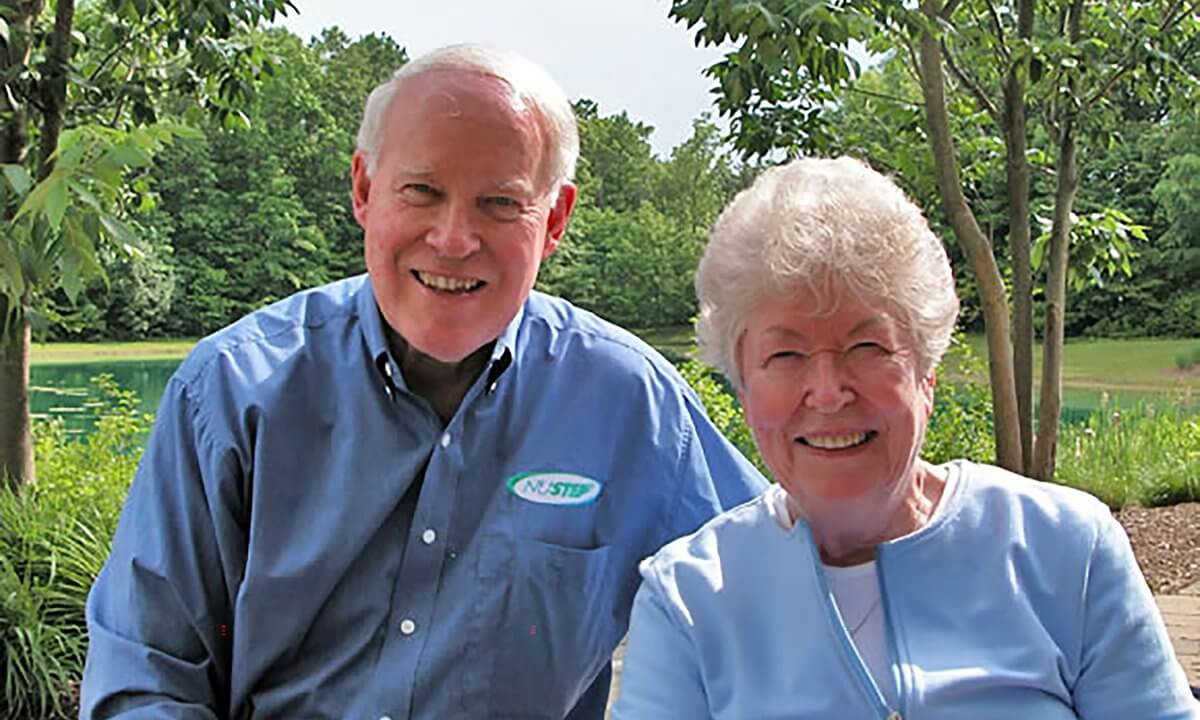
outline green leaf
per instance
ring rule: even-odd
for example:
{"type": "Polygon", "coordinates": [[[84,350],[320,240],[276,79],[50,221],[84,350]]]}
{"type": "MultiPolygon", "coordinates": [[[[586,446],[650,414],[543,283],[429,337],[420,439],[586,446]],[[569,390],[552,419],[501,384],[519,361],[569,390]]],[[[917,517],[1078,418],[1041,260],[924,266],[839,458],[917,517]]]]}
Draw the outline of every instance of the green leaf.
{"type": "Polygon", "coordinates": [[[21,269],[21,264],[15,250],[6,242],[0,242],[0,267],[4,274],[0,276],[0,287],[4,288],[6,296],[11,300],[18,298],[24,293],[25,284],[21,269]]]}
{"type": "Polygon", "coordinates": [[[56,230],[60,227],[67,208],[68,200],[67,186],[62,176],[56,177],[52,174],[46,181],[51,183],[46,195],[45,215],[52,228],[56,230]]]}
{"type": "Polygon", "coordinates": [[[84,279],[104,274],[103,267],[97,258],[94,239],[89,235],[76,217],[70,217],[65,224],[65,244],[63,254],[64,258],[69,256],[76,258],[77,268],[82,272],[81,279],[84,279]]]}
{"type": "Polygon", "coordinates": [[[130,255],[141,255],[140,240],[128,225],[108,214],[100,214],[99,218],[102,226],[112,239],[117,242],[123,252],[130,255]]]}
{"type": "Polygon", "coordinates": [[[2,18],[0,18],[0,37],[7,45],[9,41],[9,27],[6,21],[2,18]]]}
{"type": "Polygon", "coordinates": [[[28,172],[23,166],[15,164],[3,164],[3,173],[5,177],[10,185],[18,195],[23,195],[28,192],[33,183],[31,177],[28,172]]]}

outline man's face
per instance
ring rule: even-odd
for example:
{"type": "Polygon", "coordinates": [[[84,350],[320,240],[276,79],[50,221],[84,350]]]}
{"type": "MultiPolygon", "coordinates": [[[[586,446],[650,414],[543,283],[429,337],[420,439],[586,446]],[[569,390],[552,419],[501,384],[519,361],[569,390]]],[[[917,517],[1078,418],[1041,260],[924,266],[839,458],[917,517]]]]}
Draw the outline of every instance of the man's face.
{"type": "Polygon", "coordinates": [[[402,81],[387,112],[374,174],[368,178],[365,156],[355,153],[352,171],[355,216],[365,232],[364,253],[375,294],[385,320],[411,347],[441,362],[458,362],[499,336],[518,311],[535,282],[541,261],[553,252],[564,232],[575,198],[575,187],[568,184],[552,198],[545,166],[545,136],[538,118],[501,80],[476,73],[454,70],[433,70],[402,81]]]}

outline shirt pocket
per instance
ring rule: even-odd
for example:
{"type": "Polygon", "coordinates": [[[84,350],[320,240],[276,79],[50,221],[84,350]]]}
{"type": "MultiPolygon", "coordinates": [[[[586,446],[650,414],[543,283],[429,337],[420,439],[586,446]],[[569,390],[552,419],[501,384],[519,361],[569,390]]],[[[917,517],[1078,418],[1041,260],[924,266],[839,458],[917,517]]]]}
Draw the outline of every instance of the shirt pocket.
{"type": "Polygon", "coordinates": [[[603,667],[619,639],[619,625],[613,615],[610,546],[579,549],[531,539],[493,539],[481,555],[481,582],[493,585],[492,603],[486,603],[477,621],[481,623],[481,647],[494,656],[487,703],[489,718],[564,718],[603,667]]]}

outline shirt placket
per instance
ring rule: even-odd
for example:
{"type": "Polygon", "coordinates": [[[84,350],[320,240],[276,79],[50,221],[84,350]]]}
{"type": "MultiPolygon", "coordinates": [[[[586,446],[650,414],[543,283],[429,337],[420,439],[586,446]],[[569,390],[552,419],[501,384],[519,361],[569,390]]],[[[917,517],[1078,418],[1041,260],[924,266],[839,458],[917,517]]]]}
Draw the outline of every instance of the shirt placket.
{"type": "Polygon", "coordinates": [[[425,651],[434,615],[434,604],[446,561],[445,543],[462,467],[461,444],[458,440],[456,423],[452,423],[437,439],[425,472],[419,500],[409,528],[402,564],[393,592],[387,634],[377,674],[379,696],[383,704],[380,720],[399,720],[411,717],[420,659],[425,651]]]}

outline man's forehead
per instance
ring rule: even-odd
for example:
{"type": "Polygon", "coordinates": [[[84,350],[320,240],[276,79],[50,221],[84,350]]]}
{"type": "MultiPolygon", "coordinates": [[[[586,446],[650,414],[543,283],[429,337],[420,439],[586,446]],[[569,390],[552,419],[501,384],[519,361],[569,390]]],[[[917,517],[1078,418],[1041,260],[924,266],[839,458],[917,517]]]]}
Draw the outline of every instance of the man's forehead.
{"type": "Polygon", "coordinates": [[[483,72],[456,68],[432,68],[414,76],[404,79],[396,95],[406,106],[437,116],[449,118],[459,117],[475,108],[488,105],[496,109],[505,108],[515,116],[532,117],[532,108],[510,83],[500,78],[483,72]]]}

